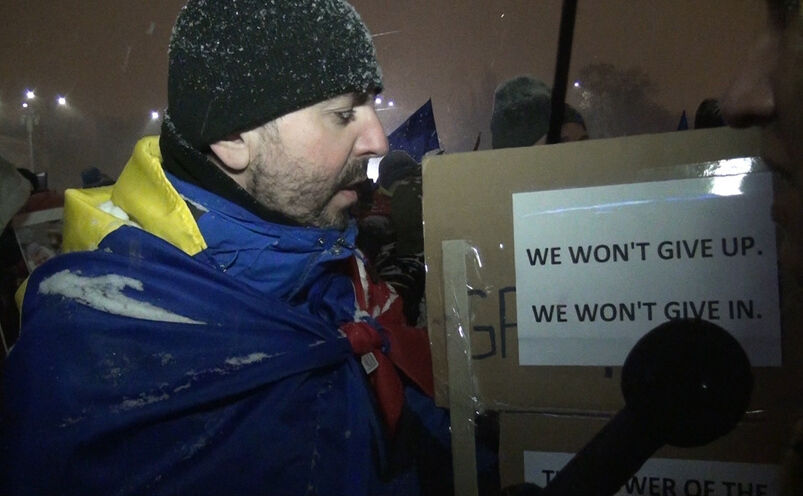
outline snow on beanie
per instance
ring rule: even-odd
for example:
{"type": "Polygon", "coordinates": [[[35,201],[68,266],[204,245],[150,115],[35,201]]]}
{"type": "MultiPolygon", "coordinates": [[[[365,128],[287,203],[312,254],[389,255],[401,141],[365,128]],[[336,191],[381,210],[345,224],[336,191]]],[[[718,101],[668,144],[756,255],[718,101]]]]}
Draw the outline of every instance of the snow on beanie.
{"type": "Polygon", "coordinates": [[[382,86],[381,73],[370,34],[354,8],[343,0],[189,0],[178,16],[169,45],[168,98],[167,117],[180,135],[192,146],[199,149],[235,133],[256,127],[288,113],[345,93],[380,91],[382,86]]]}
{"type": "Polygon", "coordinates": [[[529,146],[534,144],[548,132],[551,110],[551,92],[548,86],[542,81],[529,76],[518,76],[500,84],[495,91],[492,117],[491,121],[492,145],[494,149],[513,147],[529,146]]]}

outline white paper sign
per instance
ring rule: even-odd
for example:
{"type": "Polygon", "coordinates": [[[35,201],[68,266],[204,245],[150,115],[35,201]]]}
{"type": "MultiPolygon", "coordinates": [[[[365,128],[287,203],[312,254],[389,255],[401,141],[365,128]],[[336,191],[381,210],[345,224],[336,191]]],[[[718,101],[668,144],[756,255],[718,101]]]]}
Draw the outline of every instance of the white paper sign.
{"type": "MultiPolygon", "coordinates": [[[[778,494],[778,466],[769,464],[756,464],[693,460],[665,459],[649,459],[638,472],[627,481],[616,495],[681,496],[768,496],[778,494]]],[[[542,452],[525,451],[524,458],[525,481],[544,487],[555,475],[575,455],[568,453],[542,452]]]]}
{"type": "Polygon", "coordinates": [[[772,197],[772,181],[770,173],[748,174],[513,194],[513,208],[519,355],[520,365],[557,365],[620,366],[637,340],[657,325],[673,318],[696,317],[710,321],[729,331],[743,346],[753,366],[781,366],[780,325],[775,229],[769,214],[772,197]]]}

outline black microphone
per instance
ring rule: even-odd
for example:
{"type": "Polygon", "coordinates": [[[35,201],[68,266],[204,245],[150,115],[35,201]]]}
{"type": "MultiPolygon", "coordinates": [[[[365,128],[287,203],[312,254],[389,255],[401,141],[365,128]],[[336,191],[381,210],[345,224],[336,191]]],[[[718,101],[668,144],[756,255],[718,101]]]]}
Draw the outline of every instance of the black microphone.
{"type": "Polygon", "coordinates": [[[546,495],[614,495],[655,451],[665,444],[683,447],[703,446],[731,431],[740,420],[748,407],[753,385],[752,371],[746,354],[737,341],[725,330],[710,322],[697,319],[679,319],[666,322],[653,329],[638,341],[628,355],[623,366],[621,386],[626,405],[581,451],[577,453],[539,494],[546,495]]]}

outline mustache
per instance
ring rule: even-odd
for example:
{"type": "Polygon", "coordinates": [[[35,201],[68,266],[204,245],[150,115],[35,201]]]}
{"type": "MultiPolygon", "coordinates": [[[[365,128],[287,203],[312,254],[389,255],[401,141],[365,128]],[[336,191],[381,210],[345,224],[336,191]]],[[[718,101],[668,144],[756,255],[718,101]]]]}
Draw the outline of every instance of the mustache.
{"type": "Polygon", "coordinates": [[[356,159],[349,162],[343,170],[342,176],[337,183],[339,189],[347,189],[351,188],[356,184],[361,182],[367,179],[367,173],[368,159],[356,159]]]}

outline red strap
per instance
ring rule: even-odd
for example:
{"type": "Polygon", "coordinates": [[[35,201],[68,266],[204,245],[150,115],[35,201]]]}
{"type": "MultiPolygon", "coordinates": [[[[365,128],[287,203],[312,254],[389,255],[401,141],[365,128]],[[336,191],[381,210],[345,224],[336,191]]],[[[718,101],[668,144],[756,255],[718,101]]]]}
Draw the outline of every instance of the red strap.
{"type": "Polygon", "coordinates": [[[387,283],[374,283],[366,277],[362,277],[358,260],[353,257],[351,267],[358,307],[375,317],[377,323],[385,330],[384,334],[389,348],[387,355],[382,352],[383,339],[377,330],[365,322],[353,322],[344,324],[341,328],[348,338],[355,354],[361,356],[372,352],[377,361],[378,367],[369,376],[387,426],[392,434],[395,430],[404,401],[402,385],[397,369],[418,385],[429,396],[434,396],[434,386],[429,339],[426,329],[407,326],[403,311],[403,302],[387,283]],[[372,309],[382,309],[378,316],[372,309]]]}
{"type": "Polygon", "coordinates": [[[378,365],[376,369],[370,373],[369,377],[386,424],[391,435],[395,432],[396,426],[400,416],[404,399],[402,384],[397,372],[390,359],[381,351],[382,339],[376,329],[363,322],[351,322],[340,327],[348,338],[354,353],[361,357],[368,353],[373,353],[378,365]]]}
{"type": "Polygon", "coordinates": [[[403,324],[395,326],[386,322],[381,315],[378,321],[387,331],[387,336],[389,343],[389,358],[405,375],[419,386],[423,392],[434,398],[434,383],[429,338],[426,329],[407,326],[403,324]]]}

